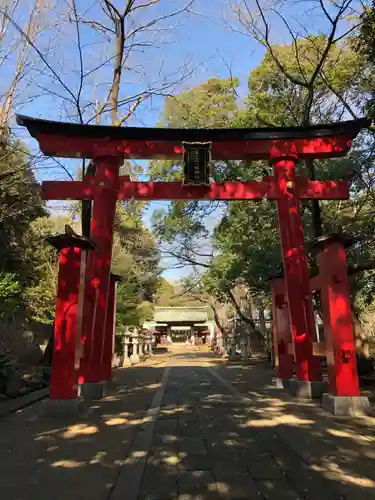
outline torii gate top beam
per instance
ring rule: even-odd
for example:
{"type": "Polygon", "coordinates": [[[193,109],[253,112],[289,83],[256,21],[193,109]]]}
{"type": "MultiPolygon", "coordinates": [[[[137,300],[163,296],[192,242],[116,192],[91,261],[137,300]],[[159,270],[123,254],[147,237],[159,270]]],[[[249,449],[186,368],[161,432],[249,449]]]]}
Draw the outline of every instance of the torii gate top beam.
{"type": "Polygon", "coordinates": [[[27,128],[29,132],[39,143],[40,148],[44,155],[71,158],[91,158],[107,155],[138,159],[181,159],[183,152],[183,142],[211,142],[212,160],[254,160],[286,157],[313,158],[326,158],[344,156],[350,148],[352,141],[362,128],[369,125],[368,119],[361,119],[324,125],[314,125],[307,127],[287,127],[247,129],[194,129],[142,128],[87,125],[43,120],[17,115],[17,123],[27,128]]]}

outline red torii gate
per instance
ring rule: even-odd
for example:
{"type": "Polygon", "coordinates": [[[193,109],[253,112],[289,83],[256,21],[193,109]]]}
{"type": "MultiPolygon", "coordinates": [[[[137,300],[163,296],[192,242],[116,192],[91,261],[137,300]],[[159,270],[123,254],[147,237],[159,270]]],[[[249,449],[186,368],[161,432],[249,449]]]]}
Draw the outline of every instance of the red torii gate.
{"type": "MultiPolygon", "coordinates": [[[[31,135],[37,140],[44,155],[71,158],[92,158],[96,166],[95,176],[86,176],[83,181],[46,181],[42,183],[42,195],[45,200],[94,200],[91,227],[91,237],[97,249],[90,252],[87,265],[87,275],[83,308],[82,332],[84,343],[84,354],[81,360],[80,381],[86,384],[99,384],[108,381],[110,360],[103,352],[105,337],[114,333],[106,328],[114,218],[117,199],[169,200],[176,199],[194,200],[256,200],[266,198],[277,201],[280,234],[290,321],[295,356],[297,379],[304,383],[321,380],[319,361],[313,354],[313,343],[316,337],[300,209],[300,199],[349,199],[349,189],[346,181],[317,181],[295,175],[296,161],[307,158],[330,158],[344,156],[350,148],[353,139],[368,122],[364,119],[325,125],[302,127],[251,129],[198,129],[123,128],[55,122],[18,116],[17,123],[26,127],[31,135]],[[211,160],[267,160],[273,163],[273,177],[264,177],[262,181],[211,183],[207,186],[196,186],[165,182],[132,182],[118,174],[122,159],[181,159],[184,151],[183,142],[211,142],[211,160]]],[[[56,326],[62,318],[56,317],[56,326]]],[[[55,336],[62,333],[57,331],[55,325],[55,336]]]]}

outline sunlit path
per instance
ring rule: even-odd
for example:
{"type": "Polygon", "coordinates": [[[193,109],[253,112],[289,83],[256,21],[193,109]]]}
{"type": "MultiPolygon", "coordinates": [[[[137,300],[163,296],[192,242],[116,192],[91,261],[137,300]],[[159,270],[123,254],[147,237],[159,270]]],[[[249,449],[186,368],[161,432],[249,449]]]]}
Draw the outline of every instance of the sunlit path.
{"type": "Polygon", "coordinates": [[[371,419],[338,419],[325,413],[312,403],[297,403],[272,385],[272,375],[266,363],[256,362],[246,365],[226,364],[205,347],[174,344],[153,357],[149,364],[117,371],[117,385],[109,396],[93,404],[80,419],[73,419],[68,423],[39,416],[44,403],[39,403],[1,420],[0,449],[1,468],[0,498],[25,500],[36,499],[153,500],[180,499],[305,499],[309,500],[370,499],[375,497],[375,422],[371,419]]]}

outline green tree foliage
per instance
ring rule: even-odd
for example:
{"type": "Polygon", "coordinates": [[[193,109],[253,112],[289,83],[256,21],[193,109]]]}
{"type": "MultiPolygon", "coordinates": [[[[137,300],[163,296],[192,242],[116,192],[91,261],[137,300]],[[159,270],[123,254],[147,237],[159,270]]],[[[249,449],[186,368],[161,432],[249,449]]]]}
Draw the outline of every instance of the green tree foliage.
{"type": "Polygon", "coordinates": [[[0,270],[18,273],[20,279],[27,278],[27,269],[24,265],[25,244],[23,237],[26,230],[32,221],[45,214],[43,204],[38,192],[38,188],[32,171],[29,164],[29,157],[25,148],[20,142],[7,138],[6,142],[0,143],[0,270]]]}
{"type": "Polygon", "coordinates": [[[235,117],[237,113],[236,94],[236,89],[239,85],[239,80],[236,78],[220,79],[222,78],[210,78],[209,80],[196,87],[182,93],[175,97],[168,97],[165,103],[163,116],[164,126],[171,128],[179,128],[182,126],[185,128],[221,128],[227,126],[235,117]]]}
{"type": "Polygon", "coordinates": [[[112,264],[112,271],[121,276],[121,282],[118,286],[117,301],[117,310],[118,314],[117,323],[120,330],[124,325],[141,326],[144,321],[153,318],[153,307],[151,303],[156,287],[159,270],[159,262],[160,256],[155,239],[145,225],[142,219],[144,204],[131,201],[118,203],[116,214],[112,264]]]}
{"type": "Polygon", "coordinates": [[[157,282],[155,297],[155,306],[167,307],[202,306],[202,303],[193,295],[189,291],[189,283],[179,282],[174,283],[162,277],[160,277],[157,282]]]}
{"type": "MultiPolygon", "coordinates": [[[[242,109],[235,114],[229,113],[226,122],[220,112],[218,123],[231,127],[290,126],[332,121],[355,117],[365,109],[368,96],[369,74],[367,61],[344,40],[330,45],[325,36],[308,36],[289,45],[273,45],[261,62],[249,75],[249,92],[242,109]],[[322,53],[328,45],[329,49],[321,65],[322,53]]],[[[225,301],[239,278],[246,281],[257,301],[264,304],[269,298],[267,277],[281,268],[281,258],[276,206],[272,201],[256,202],[232,202],[221,204],[220,209],[210,204],[209,209],[215,208],[219,221],[213,233],[213,258],[208,260],[200,258],[202,241],[201,236],[208,237],[205,219],[206,203],[173,203],[167,213],[156,215],[154,221],[159,237],[168,242],[179,262],[201,263],[202,277],[199,285],[219,300],[225,301]]],[[[301,208],[307,241],[317,235],[317,222],[324,233],[344,231],[355,235],[366,234],[366,243],[356,245],[349,255],[352,264],[373,258],[373,216],[368,215],[373,198],[373,140],[365,133],[358,138],[351,155],[344,159],[300,163],[298,167],[299,173],[314,179],[350,179],[352,196],[350,202],[304,202],[301,208]]],[[[240,179],[259,179],[272,173],[267,162],[228,162],[214,166],[221,173],[219,178],[240,179]]],[[[179,126],[192,126],[196,111],[193,99],[184,102],[184,113],[178,112],[178,98],[175,115],[168,110],[167,116],[174,117],[173,126],[177,125],[177,117],[181,120],[187,116],[187,123],[179,126]],[[187,108],[188,104],[192,109],[191,113],[187,108]]],[[[368,298],[372,290],[370,272],[353,282],[354,297],[360,297],[365,290],[368,298]]],[[[211,123],[215,123],[209,101],[206,108],[199,99],[200,123],[206,123],[206,113],[211,123]]],[[[196,92],[190,90],[190,95],[200,96],[200,86],[196,92]]]]}
{"type": "Polygon", "coordinates": [[[21,291],[20,286],[17,275],[13,273],[0,272],[0,319],[2,322],[6,322],[13,318],[20,305],[21,291]]]}
{"type": "MultiPolygon", "coordinates": [[[[73,222],[69,216],[46,216],[33,221],[30,225],[24,236],[27,246],[25,257],[30,266],[32,266],[33,272],[29,279],[28,285],[25,289],[23,295],[26,304],[32,320],[47,324],[52,324],[55,314],[56,296],[56,292],[58,269],[58,251],[45,241],[48,236],[64,233],[64,229],[66,224],[74,226],[73,222]]],[[[75,229],[78,229],[77,224],[75,229]]]]}
{"type": "Polygon", "coordinates": [[[314,75],[328,41],[324,35],[309,36],[290,45],[272,45],[272,54],[268,51],[259,65],[249,74],[249,92],[244,113],[240,114],[240,124],[248,126],[286,126],[305,125],[340,120],[345,112],[350,119],[355,112],[362,112],[356,108],[360,104],[359,100],[368,86],[368,74],[366,70],[366,63],[359,53],[348,46],[347,41],[332,45],[316,78],[314,75]]]}
{"type": "Polygon", "coordinates": [[[375,71],[375,3],[373,0],[371,5],[365,6],[364,10],[360,18],[359,29],[356,38],[354,38],[353,43],[354,49],[358,51],[358,55],[363,55],[368,65],[367,71],[369,84],[368,87],[368,91],[370,98],[367,103],[366,110],[371,119],[375,120],[375,87],[374,83],[375,71]]]}
{"type": "Polygon", "coordinates": [[[157,279],[155,298],[155,304],[158,306],[172,306],[176,305],[175,294],[176,296],[175,286],[174,288],[173,284],[163,277],[159,277],[158,281],[157,279]]]}
{"type": "MultiPolygon", "coordinates": [[[[249,78],[249,92],[244,109],[239,115],[235,126],[293,126],[308,123],[328,122],[341,119],[344,113],[350,118],[350,112],[362,102],[362,110],[366,99],[365,62],[357,53],[345,45],[338,44],[332,47],[320,72],[314,81],[311,107],[309,107],[309,89],[305,83],[311,80],[312,74],[318,63],[327,40],[323,36],[306,38],[293,45],[272,46],[272,55],[268,51],[258,67],[251,71],[249,78]]],[[[230,283],[238,277],[244,278],[254,292],[263,295],[268,286],[265,278],[280,268],[281,260],[276,210],[274,203],[232,202],[224,218],[215,233],[215,242],[219,257],[225,255],[225,266],[220,268],[221,276],[227,276],[230,283]]],[[[315,178],[335,180],[350,177],[351,181],[352,199],[348,202],[322,202],[318,205],[324,233],[347,231],[352,234],[358,234],[357,222],[366,220],[363,198],[369,195],[363,191],[366,184],[372,190],[371,179],[372,157],[369,153],[369,148],[361,137],[353,153],[344,159],[315,161],[313,165],[299,164],[299,173],[315,178]]],[[[312,216],[314,207],[312,202],[303,202],[302,209],[305,234],[308,240],[316,235],[312,216]]],[[[255,162],[251,171],[254,178],[259,178],[260,171],[271,173],[268,165],[255,162]]],[[[358,246],[352,258],[357,261],[365,256],[358,255],[358,246]]]]}
{"type": "Polygon", "coordinates": [[[9,321],[19,314],[25,314],[25,308],[22,302],[23,292],[32,279],[34,271],[33,263],[27,259],[28,243],[25,236],[31,224],[39,217],[45,214],[44,206],[39,194],[33,173],[29,162],[30,158],[23,144],[19,141],[15,141],[7,134],[2,134],[0,148],[0,317],[5,321],[9,321]]]}

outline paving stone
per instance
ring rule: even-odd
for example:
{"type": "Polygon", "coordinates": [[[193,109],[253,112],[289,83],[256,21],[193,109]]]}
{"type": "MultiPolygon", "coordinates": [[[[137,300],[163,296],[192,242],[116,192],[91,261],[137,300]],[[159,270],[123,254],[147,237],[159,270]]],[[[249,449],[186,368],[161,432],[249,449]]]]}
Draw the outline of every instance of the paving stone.
{"type": "Polygon", "coordinates": [[[222,498],[233,500],[261,500],[262,498],[253,479],[248,474],[227,474],[220,476],[220,478],[216,477],[217,482],[216,483],[219,494],[221,494],[222,498]]]}
{"type": "Polygon", "coordinates": [[[197,470],[212,471],[214,466],[214,462],[213,462],[212,458],[207,455],[190,455],[182,456],[185,454],[181,453],[181,458],[178,466],[180,470],[197,470]]]}
{"type": "Polygon", "coordinates": [[[170,434],[165,433],[161,434],[157,434],[153,436],[152,447],[152,448],[161,447],[166,447],[177,448],[178,444],[178,442],[180,439],[177,433],[172,433],[170,434]]]}
{"type": "Polygon", "coordinates": [[[178,495],[176,500],[222,500],[222,498],[216,489],[211,491],[208,491],[204,489],[201,490],[197,490],[192,493],[183,493],[178,495]]]}
{"type": "Polygon", "coordinates": [[[160,465],[166,467],[170,466],[172,468],[178,465],[181,460],[180,454],[177,450],[173,450],[166,448],[161,449],[157,448],[150,451],[147,461],[149,464],[155,467],[160,465]]]}
{"type": "Polygon", "coordinates": [[[197,470],[186,471],[180,471],[178,476],[179,490],[181,494],[181,489],[188,489],[191,491],[197,488],[198,489],[204,486],[208,489],[211,487],[215,490],[215,479],[212,471],[203,470],[197,470]]]}
{"type": "Polygon", "coordinates": [[[228,475],[248,474],[248,470],[246,466],[247,465],[240,461],[227,462],[213,461],[212,464],[212,469],[214,473],[215,478],[218,479],[225,477],[228,475]]]}
{"type": "Polygon", "coordinates": [[[158,417],[158,422],[162,421],[177,420],[178,418],[178,411],[175,411],[175,409],[172,413],[171,410],[162,409],[159,414],[158,417]]]}
{"type": "Polygon", "coordinates": [[[200,433],[202,429],[200,425],[196,422],[189,421],[185,419],[179,419],[178,422],[178,431],[177,431],[179,435],[189,437],[196,437],[197,433],[200,433]]]}
{"type": "Polygon", "coordinates": [[[246,464],[249,472],[251,476],[255,479],[283,479],[283,476],[285,476],[285,471],[280,468],[279,466],[269,454],[266,460],[264,456],[262,459],[257,461],[251,461],[246,464]]]}
{"type": "Polygon", "coordinates": [[[257,488],[261,493],[264,500],[303,500],[307,497],[303,497],[287,479],[282,480],[274,479],[268,479],[264,480],[259,480],[255,482],[257,488]]]}
{"type": "Polygon", "coordinates": [[[194,412],[190,413],[181,413],[181,411],[178,415],[179,421],[181,421],[181,425],[184,425],[185,423],[190,424],[190,423],[197,424],[199,421],[199,416],[198,414],[194,412]]]}
{"type": "Polygon", "coordinates": [[[329,500],[335,497],[336,493],[333,484],[324,479],[321,474],[313,471],[301,458],[296,452],[285,443],[280,440],[275,448],[273,452],[273,457],[285,474],[292,484],[293,483],[298,491],[302,494],[307,496],[311,500],[329,500]]]}
{"type": "Polygon", "coordinates": [[[207,448],[205,442],[202,438],[196,437],[190,438],[190,437],[180,441],[178,445],[179,450],[184,453],[188,455],[208,455],[207,448]]]}
{"type": "Polygon", "coordinates": [[[172,472],[176,467],[179,462],[178,457],[179,456],[177,451],[165,450],[151,450],[147,458],[147,463],[149,467],[164,467],[167,471],[169,468],[172,472]]]}
{"type": "Polygon", "coordinates": [[[174,434],[178,427],[178,418],[170,418],[170,415],[169,418],[162,419],[158,418],[157,423],[156,421],[154,433],[155,435],[160,434],[174,434]]]}
{"type": "Polygon", "coordinates": [[[138,495],[137,500],[174,500],[176,499],[178,495],[177,490],[172,492],[164,491],[160,490],[162,491],[142,492],[138,495]]]}
{"type": "Polygon", "coordinates": [[[194,471],[181,471],[178,480],[178,487],[179,499],[184,498],[191,498],[195,500],[202,498],[205,500],[216,500],[220,497],[216,487],[216,483],[212,471],[192,470],[194,471]]]}
{"type": "Polygon", "coordinates": [[[254,447],[250,446],[244,449],[242,449],[238,450],[238,453],[241,459],[242,460],[247,464],[256,461],[264,461],[269,460],[270,456],[270,452],[259,447],[257,443],[254,443],[254,447]]]}
{"type": "Polygon", "coordinates": [[[212,457],[215,461],[222,462],[239,462],[240,460],[239,454],[237,452],[234,447],[230,445],[226,445],[225,442],[217,443],[211,443],[207,440],[207,447],[209,456],[212,457]]]}
{"type": "Polygon", "coordinates": [[[161,403],[161,407],[170,406],[174,407],[178,406],[179,401],[178,396],[178,392],[176,391],[172,391],[174,392],[165,392],[161,403]]]}
{"type": "Polygon", "coordinates": [[[160,467],[155,468],[148,466],[142,480],[141,493],[151,493],[160,495],[162,493],[167,495],[172,495],[177,493],[178,482],[177,469],[173,470],[160,467]]]}

